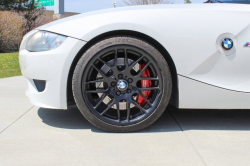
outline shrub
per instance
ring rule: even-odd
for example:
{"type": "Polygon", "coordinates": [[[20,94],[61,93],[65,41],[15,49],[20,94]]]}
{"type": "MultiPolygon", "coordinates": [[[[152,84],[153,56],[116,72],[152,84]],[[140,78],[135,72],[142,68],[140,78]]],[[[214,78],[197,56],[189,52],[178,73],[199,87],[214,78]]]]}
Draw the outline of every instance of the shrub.
{"type": "Polygon", "coordinates": [[[23,36],[23,30],[24,32],[22,18],[16,13],[9,11],[0,11],[0,51],[4,52],[9,51],[13,51],[18,49],[23,36]]]}

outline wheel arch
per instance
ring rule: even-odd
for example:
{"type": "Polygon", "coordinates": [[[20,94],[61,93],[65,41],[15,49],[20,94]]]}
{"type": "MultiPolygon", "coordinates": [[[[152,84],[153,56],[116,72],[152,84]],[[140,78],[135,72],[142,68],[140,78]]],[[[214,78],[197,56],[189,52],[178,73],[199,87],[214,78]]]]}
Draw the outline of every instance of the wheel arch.
{"type": "Polygon", "coordinates": [[[67,86],[67,106],[74,105],[75,103],[72,91],[72,79],[75,68],[76,65],[82,55],[93,45],[101,40],[114,36],[126,36],[135,37],[140,39],[152,45],[159,51],[160,51],[168,63],[169,67],[170,67],[173,85],[172,93],[171,97],[170,102],[169,104],[173,106],[178,108],[179,106],[179,96],[178,83],[178,79],[176,67],[174,62],[172,58],[168,52],[158,41],[151,37],[145,34],[139,32],[128,30],[120,30],[116,31],[112,31],[104,33],[95,37],[86,43],[83,47],[78,53],[75,57],[71,65],[68,77],[67,86]]]}

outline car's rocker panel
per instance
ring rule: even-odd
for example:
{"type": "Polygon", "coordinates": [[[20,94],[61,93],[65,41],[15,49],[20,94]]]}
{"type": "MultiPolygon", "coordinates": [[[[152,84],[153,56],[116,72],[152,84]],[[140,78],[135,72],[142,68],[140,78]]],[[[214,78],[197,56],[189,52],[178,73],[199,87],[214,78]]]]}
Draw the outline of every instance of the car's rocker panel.
{"type": "Polygon", "coordinates": [[[204,83],[185,77],[179,75],[178,77],[179,85],[179,108],[196,109],[249,109],[250,107],[250,93],[246,93],[233,91],[232,90],[224,89],[217,87],[204,83]]]}

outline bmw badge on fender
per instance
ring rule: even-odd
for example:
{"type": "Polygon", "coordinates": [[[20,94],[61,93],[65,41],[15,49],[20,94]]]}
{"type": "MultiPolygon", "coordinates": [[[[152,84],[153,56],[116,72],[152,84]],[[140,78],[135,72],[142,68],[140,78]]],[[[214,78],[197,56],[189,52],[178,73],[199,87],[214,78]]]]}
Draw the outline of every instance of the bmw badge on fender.
{"type": "Polygon", "coordinates": [[[222,0],[223,3],[211,3],[186,5],[182,4],[150,5],[110,9],[81,14],[56,21],[37,28],[28,33],[23,39],[20,49],[20,62],[21,70],[28,83],[26,94],[34,105],[45,108],[60,109],[67,109],[71,105],[76,105],[85,118],[91,123],[102,130],[113,132],[131,132],[141,130],[151,125],[161,116],[169,105],[181,109],[250,109],[250,103],[250,49],[245,49],[249,46],[250,26],[250,6],[242,4],[231,4],[222,0]]]}
{"type": "Polygon", "coordinates": [[[222,45],[223,49],[228,50],[232,49],[234,45],[233,40],[229,38],[225,38],[222,42],[222,45]]]}

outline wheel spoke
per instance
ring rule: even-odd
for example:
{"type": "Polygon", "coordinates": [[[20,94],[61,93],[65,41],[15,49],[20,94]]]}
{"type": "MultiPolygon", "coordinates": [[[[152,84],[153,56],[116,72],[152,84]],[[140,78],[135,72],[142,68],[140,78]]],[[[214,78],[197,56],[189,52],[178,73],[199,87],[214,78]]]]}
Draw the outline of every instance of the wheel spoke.
{"type": "Polygon", "coordinates": [[[155,103],[157,103],[160,99],[160,97],[162,93],[163,92],[159,91],[153,104],[151,105],[155,105],[155,103]]]}
{"type": "Polygon", "coordinates": [[[140,109],[143,113],[147,113],[148,112],[134,101],[132,101],[133,104],[140,109]]]}
{"type": "Polygon", "coordinates": [[[131,66],[130,64],[130,68],[133,68],[136,64],[142,60],[144,56],[141,56],[140,58],[135,61],[131,66]]]}
{"type": "Polygon", "coordinates": [[[139,90],[138,92],[143,99],[151,106],[152,106],[152,103],[145,97],[143,93],[139,90]]]}
{"type": "Polygon", "coordinates": [[[119,106],[119,102],[115,105],[117,105],[117,109],[118,121],[120,122],[121,121],[120,112],[119,106]]]}
{"type": "Polygon", "coordinates": [[[95,83],[100,82],[104,82],[104,79],[99,79],[95,80],[86,82],[86,84],[95,83]]]}
{"type": "Polygon", "coordinates": [[[159,90],[161,88],[159,87],[151,87],[149,88],[138,88],[138,90],[145,91],[146,91],[149,90],[147,91],[152,90],[159,90]]]}
{"type": "Polygon", "coordinates": [[[148,62],[143,68],[137,75],[137,76],[141,76],[142,74],[147,68],[150,64],[150,62],[148,62]]]}
{"type": "Polygon", "coordinates": [[[103,93],[107,92],[107,90],[99,89],[95,89],[97,90],[87,90],[86,93],[103,93]]]}
{"type": "Polygon", "coordinates": [[[126,61],[124,63],[127,69],[128,65],[129,67],[128,60],[127,50],[125,50],[125,57],[124,61],[126,61]]]}
{"type": "Polygon", "coordinates": [[[115,55],[114,64],[115,69],[117,69],[117,62],[118,64],[117,60],[119,60],[117,58],[118,54],[116,49],[115,51],[115,55]]]}
{"type": "Polygon", "coordinates": [[[130,102],[126,101],[127,115],[127,121],[130,121],[130,102]]]}
{"type": "Polygon", "coordinates": [[[140,77],[140,80],[150,80],[155,81],[160,79],[157,77],[140,77]]]}
{"type": "Polygon", "coordinates": [[[99,73],[104,77],[102,78],[107,78],[106,74],[95,66],[96,65],[92,65],[95,69],[96,71],[97,69],[98,73],[99,73]]]}
{"type": "Polygon", "coordinates": [[[100,99],[99,101],[94,108],[95,109],[102,103],[104,99],[107,95],[104,93],[103,94],[100,99]]]}
{"type": "Polygon", "coordinates": [[[107,66],[112,69],[114,67],[110,65],[106,62],[100,58],[98,59],[107,66]]]}
{"type": "Polygon", "coordinates": [[[108,104],[108,107],[100,114],[103,115],[114,105],[115,100],[112,101],[112,102],[108,104]]]}

